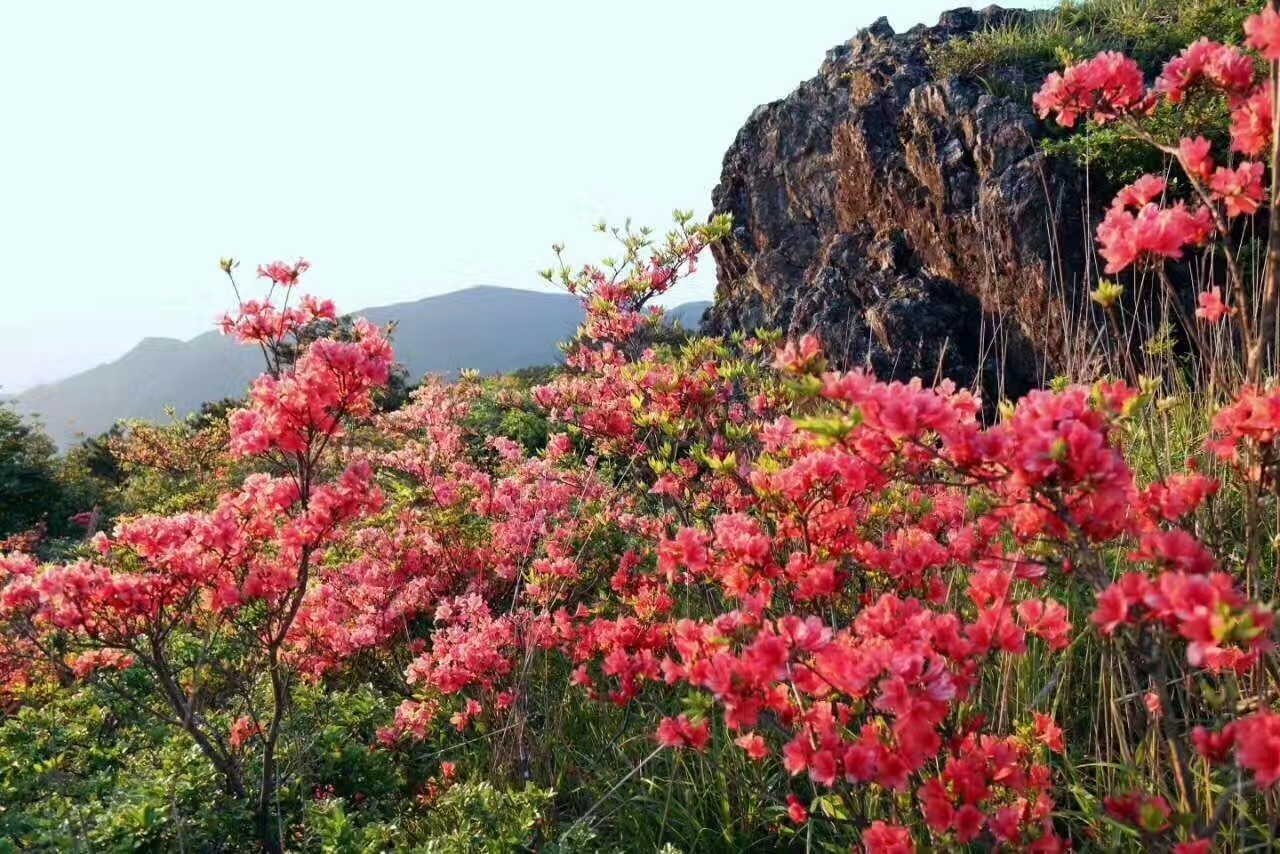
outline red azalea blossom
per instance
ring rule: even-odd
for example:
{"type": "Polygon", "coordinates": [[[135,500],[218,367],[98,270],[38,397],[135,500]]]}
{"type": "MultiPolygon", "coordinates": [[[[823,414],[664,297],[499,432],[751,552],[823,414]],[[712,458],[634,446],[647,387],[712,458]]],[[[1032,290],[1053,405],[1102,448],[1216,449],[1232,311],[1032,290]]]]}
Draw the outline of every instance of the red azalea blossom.
{"type": "Polygon", "coordinates": [[[1221,410],[1213,419],[1213,433],[1206,446],[1221,459],[1229,463],[1238,463],[1244,454],[1252,449],[1265,452],[1272,447],[1280,430],[1280,389],[1267,393],[1261,393],[1252,387],[1246,387],[1237,394],[1235,401],[1221,410]]]}
{"type": "Polygon", "coordinates": [[[278,260],[266,265],[259,266],[257,276],[270,279],[273,284],[288,288],[297,284],[302,274],[310,268],[310,263],[304,259],[300,259],[292,265],[278,260]]]}
{"type": "Polygon", "coordinates": [[[1268,79],[1250,95],[1240,100],[1232,107],[1230,132],[1232,139],[1232,150],[1250,157],[1255,157],[1264,153],[1271,144],[1273,105],[1271,94],[1271,83],[1268,79]]]}
{"type": "Polygon", "coordinates": [[[1225,762],[1235,742],[1235,724],[1229,724],[1220,732],[1216,733],[1209,731],[1202,727],[1196,727],[1192,734],[1194,744],[1199,754],[1208,762],[1212,764],[1217,764],[1225,762]]]}
{"type": "Polygon", "coordinates": [[[1146,94],[1142,73],[1136,62],[1116,52],[1102,52],[1092,59],[1072,66],[1061,73],[1051,74],[1032,101],[1042,119],[1056,113],[1059,124],[1072,128],[1080,116],[1087,116],[1099,122],[1105,122],[1145,108],[1146,94]]]}
{"type": "Polygon", "coordinates": [[[761,760],[768,756],[770,752],[764,740],[759,734],[753,733],[749,733],[739,737],[734,740],[735,744],[743,749],[752,760],[761,760]]]}
{"type": "Polygon", "coordinates": [[[1124,187],[1118,192],[1113,201],[1114,206],[1139,210],[1145,207],[1148,203],[1156,201],[1163,195],[1167,187],[1166,181],[1157,175],[1145,174],[1131,184],[1124,187]]]}
{"type": "Polygon", "coordinates": [[[807,809],[801,801],[793,794],[787,795],[787,802],[788,806],[787,810],[788,816],[792,822],[798,825],[804,824],[808,819],[809,814],[807,809]]]}
{"type": "Polygon", "coordinates": [[[914,845],[908,829],[881,821],[875,821],[863,834],[862,841],[867,854],[914,854],[914,845]]]}
{"type": "Polygon", "coordinates": [[[1035,738],[1054,752],[1061,753],[1065,752],[1065,747],[1062,729],[1056,724],[1051,716],[1038,713],[1032,713],[1035,725],[1035,738]]]}
{"type": "Polygon", "coordinates": [[[1227,306],[1222,300],[1220,288],[1214,287],[1208,291],[1200,293],[1198,297],[1198,306],[1194,315],[1210,323],[1218,323],[1224,317],[1229,316],[1235,313],[1235,309],[1227,306]]]}
{"type": "Polygon", "coordinates": [[[1247,36],[1245,44],[1259,52],[1265,59],[1273,61],[1280,60],[1280,15],[1274,8],[1267,6],[1258,14],[1252,15],[1245,21],[1244,29],[1247,36]]]}
{"type": "Polygon", "coordinates": [[[247,716],[240,716],[232,725],[228,740],[232,747],[239,748],[261,732],[260,727],[247,716]]]}
{"type": "Polygon", "coordinates": [[[1262,711],[1241,719],[1234,724],[1233,735],[1237,760],[1241,766],[1253,772],[1259,786],[1265,788],[1280,782],[1280,715],[1267,711],[1262,711]]]}
{"type": "Polygon", "coordinates": [[[1184,138],[1179,142],[1178,158],[1188,175],[1206,184],[1212,178],[1216,168],[1212,158],[1211,144],[1203,135],[1193,138],[1184,138]]]}
{"type": "Polygon", "coordinates": [[[1130,193],[1122,192],[1097,229],[1097,238],[1101,247],[1100,253],[1107,262],[1105,270],[1110,274],[1117,273],[1146,258],[1182,259],[1185,247],[1203,244],[1214,231],[1212,216],[1206,208],[1189,209],[1182,201],[1164,208],[1150,201],[1132,213],[1122,202],[1139,198],[1130,188],[1130,193]]]}
{"type": "Polygon", "coordinates": [[[1228,216],[1233,217],[1257,213],[1264,198],[1263,181],[1264,165],[1259,162],[1245,161],[1234,169],[1220,167],[1213,174],[1210,185],[1215,198],[1224,202],[1228,216]]]}
{"type": "Polygon", "coordinates": [[[665,718],[660,722],[657,733],[657,740],[661,746],[678,749],[691,748],[697,751],[705,750],[710,740],[710,730],[706,721],[692,723],[686,715],[682,714],[675,718],[665,718]]]}
{"type": "Polygon", "coordinates": [[[1171,103],[1181,103],[1190,89],[1197,84],[1203,82],[1233,97],[1240,97],[1254,85],[1254,69],[1252,60],[1237,48],[1228,46],[1202,38],[1185,49],[1165,65],[1154,89],[1171,103]]]}

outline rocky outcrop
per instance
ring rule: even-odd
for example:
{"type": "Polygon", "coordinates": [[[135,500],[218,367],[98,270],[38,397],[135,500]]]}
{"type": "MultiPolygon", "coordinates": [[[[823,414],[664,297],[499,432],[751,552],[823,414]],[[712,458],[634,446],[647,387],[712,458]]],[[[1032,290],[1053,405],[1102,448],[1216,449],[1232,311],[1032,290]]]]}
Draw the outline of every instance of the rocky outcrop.
{"type": "MultiPolygon", "coordinates": [[[[992,7],[982,11],[960,10],[944,14],[938,24],[895,35],[884,18],[829,53],[817,76],[784,99],[756,109],[725,156],[720,184],[713,194],[714,212],[734,215],[732,237],[714,248],[718,269],[717,295],[706,326],[714,332],[776,328],[795,334],[817,331],[834,361],[846,367],[869,363],[881,377],[948,376],[967,386],[979,378],[989,392],[1015,396],[1060,369],[1069,345],[1063,306],[1075,304],[1083,261],[1081,178],[1071,165],[1046,159],[1036,144],[1042,128],[1027,107],[976,82],[935,78],[927,59],[930,46],[989,27],[1004,26],[1029,13],[992,7]]],[[[1006,89],[1027,81],[1003,80],[1006,89]]]]}

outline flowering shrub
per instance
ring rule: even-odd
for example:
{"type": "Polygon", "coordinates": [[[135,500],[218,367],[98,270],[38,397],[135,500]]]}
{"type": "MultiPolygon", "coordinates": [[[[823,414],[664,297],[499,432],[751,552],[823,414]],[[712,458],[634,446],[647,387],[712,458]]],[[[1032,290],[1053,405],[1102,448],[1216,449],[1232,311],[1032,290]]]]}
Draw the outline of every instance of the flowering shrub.
{"type": "MultiPolygon", "coordinates": [[[[947,385],[883,383],[864,373],[831,371],[811,336],[776,348],[767,337],[646,347],[647,302],[679,279],[725,224],[676,230],[665,247],[623,236],[629,257],[615,270],[552,271],[583,299],[588,317],[561,373],[532,391],[550,426],[540,446],[470,432],[484,383],[426,381],[399,410],[376,414],[371,394],[388,380],[393,354],[381,330],[358,322],[347,337],[309,332],[336,319],[331,305],[306,298],[286,308],[304,263],[262,268],[287,303],[250,302],[223,327],[268,353],[268,371],[228,419],[227,453],[253,464],[202,510],[127,518],[93,540],[93,557],[48,566],[17,552],[0,561],[1,663],[11,702],[31,702],[40,684],[142,690],[138,707],[185,734],[220,776],[228,799],[253,805],[263,845],[285,847],[274,805],[288,773],[278,762],[295,693],[308,684],[327,691],[372,676],[399,702],[367,749],[393,757],[430,744],[489,742],[490,773],[562,787],[551,723],[563,703],[621,711],[623,729],[651,745],[639,767],[670,754],[770,768],[766,826],[785,837],[802,829],[878,852],[979,844],[1047,851],[1134,839],[1154,847],[1251,838],[1240,818],[1258,806],[1223,787],[1268,789],[1280,780],[1280,718],[1267,705],[1274,618],[1228,561],[1197,536],[1195,520],[1222,484],[1193,468],[1144,483],[1126,460],[1126,436],[1151,403],[1151,392],[1112,382],[1032,393],[987,427],[976,397],[947,385]],[[1135,766],[1123,786],[1090,768],[1103,756],[1130,754],[1147,736],[1121,729],[1094,734],[1077,703],[1098,687],[1076,671],[1087,647],[1118,657],[1126,696],[1138,697],[1159,762],[1144,775],[1135,766]],[[1091,801],[1067,784],[1085,774],[1091,801]]],[[[1276,396],[1248,389],[1218,416],[1206,452],[1233,478],[1273,493],[1276,396]]],[[[461,771],[450,760],[419,797],[429,804],[461,771]]],[[[576,838],[601,803],[596,798],[564,832],[576,838]]]]}
{"type": "MultiPolygon", "coordinates": [[[[1154,266],[1176,302],[1181,299],[1164,271],[1163,261],[1181,259],[1188,250],[1212,242],[1227,271],[1225,286],[1213,286],[1199,294],[1195,317],[1212,325],[1231,315],[1243,346],[1246,378],[1256,385],[1265,369],[1275,369],[1277,354],[1276,316],[1280,300],[1280,224],[1273,214],[1277,201],[1274,183],[1280,149],[1275,133],[1277,64],[1280,60],[1280,15],[1270,7],[1244,21],[1244,45],[1232,46],[1201,38],[1168,61],[1159,77],[1148,87],[1136,61],[1110,51],[1050,75],[1032,101],[1040,114],[1069,129],[1085,118],[1099,125],[1118,126],[1122,135],[1150,144],[1177,164],[1180,175],[1177,187],[1158,175],[1145,175],[1119,192],[1096,233],[1106,273],[1116,274],[1136,266],[1154,266]],[[1228,147],[1215,153],[1213,143],[1203,135],[1162,140],[1143,121],[1160,106],[1186,109],[1193,103],[1212,103],[1222,99],[1229,110],[1228,147]],[[1259,276],[1242,264],[1242,230],[1237,222],[1267,209],[1267,261],[1259,276]]],[[[1191,321],[1179,313],[1191,341],[1202,339],[1191,321]]],[[[1109,306],[1117,296],[1111,293],[1102,303],[1109,306]]]]}
{"type": "MultiPolygon", "coordinates": [[[[500,482],[452,456],[465,446],[454,425],[471,389],[430,386],[389,422],[430,437],[430,443],[401,445],[383,462],[410,476],[429,506],[412,527],[429,531],[448,507],[484,523],[477,549],[431,565],[430,594],[413,612],[434,615],[435,629],[405,675],[415,694],[382,737],[387,744],[423,739],[441,719],[454,728],[528,726],[527,673],[548,657],[573,667],[564,678],[588,699],[621,707],[668,707],[674,693],[687,711],[662,713],[650,726],[656,746],[697,755],[724,738],[748,761],[781,767],[795,787],[776,801],[794,824],[821,820],[814,806],[854,822],[867,850],[990,842],[1047,851],[1062,848],[1082,832],[1066,820],[1054,755],[1066,756],[1073,743],[1051,709],[1004,710],[1006,724],[994,728],[982,711],[988,674],[1027,656],[1050,662],[1092,637],[1117,645],[1135,664],[1127,675],[1169,734],[1171,777],[1151,781],[1161,790],[1173,780],[1179,794],[1154,825],[1146,807],[1109,809],[1150,843],[1191,843],[1219,832],[1227,811],[1214,802],[1213,768],[1228,779],[1233,761],[1264,787],[1272,782],[1266,760],[1232,747],[1237,726],[1269,733],[1269,711],[1243,715],[1218,736],[1212,699],[1187,685],[1224,686],[1249,678],[1271,652],[1272,617],[1185,526],[1220,485],[1194,470],[1141,484],[1121,450],[1126,429],[1150,403],[1150,395],[1115,382],[1030,395],[993,427],[980,424],[978,400],[953,388],[881,383],[864,374],[829,372],[812,337],[786,345],[774,358],[758,339],[734,354],[715,342],[698,342],[668,357],[632,346],[643,323],[634,295],[654,280],[646,271],[620,288],[589,267],[574,282],[590,313],[564,374],[534,393],[566,432],[553,435],[539,456],[494,439],[500,482]],[[913,818],[863,823],[893,793],[913,818]],[[1218,739],[1201,773],[1193,774],[1190,749],[1206,737],[1218,739]],[[619,543],[602,565],[589,556],[588,540],[602,535],[619,543]]],[[[1228,408],[1212,450],[1270,438],[1236,430],[1228,408]]],[[[664,262],[678,265],[686,255],[678,248],[664,262]]],[[[1117,805],[1148,796],[1123,792],[1117,805]]]]}
{"type": "MultiPolygon", "coordinates": [[[[274,310],[271,300],[247,302],[222,325],[231,335],[262,346],[269,372],[254,384],[248,404],[229,416],[231,455],[257,459],[264,468],[218,496],[209,509],[166,516],[143,515],[121,521],[110,536],[100,533],[92,541],[97,554],[65,565],[41,566],[21,555],[0,559],[0,613],[6,625],[5,686],[20,691],[39,673],[67,682],[101,672],[144,668],[152,681],[137,710],[185,730],[221,777],[230,797],[246,798],[251,790],[241,752],[251,738],[261,745],[261,773],[255,797],[264,841],[276,838],[268,832],[277,784],[276,753],[291,694],[287,642],[316,568],[346,525],[379,509],[383,500],[368,462],[356,459],[339,468],[334,454],[347,422],[369,415],[374,390],[387,382],[393,354],[380,329],[358,324],[354,341],[318,338],[288,365],[280,358],[289,339],[299,340],[305,324],[335,316],[331,305],[302,297],[302,309],[274,310]],[[186,647],[195,638],[203,639],[208,649],[194,657],[186,647]],[[240,714],[226,727],[223,717],[240,714]]],[[[288,297],[306,263],[274,264],[259,271],[288,297]]]]}

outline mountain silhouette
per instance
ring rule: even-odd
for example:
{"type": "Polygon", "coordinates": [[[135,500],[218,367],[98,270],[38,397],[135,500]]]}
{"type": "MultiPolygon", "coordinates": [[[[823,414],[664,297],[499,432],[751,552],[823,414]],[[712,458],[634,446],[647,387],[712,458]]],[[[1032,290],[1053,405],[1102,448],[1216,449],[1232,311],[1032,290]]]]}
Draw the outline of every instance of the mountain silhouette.
{"type": "MultiPolygon", "coordinates": [[[[122,419],[161,420],[170,407],[179,417],[198,410],[203,402],[241,396],[264,367],[261,353],[212,331],[185,342],[167,338],[145,338],[121,358],[56,382],[36,386],[12,398],[18,413],[38,417],[51,437],[63,449],[84,436],[97,436],[122,419]]],[[[581,303],[570,295],[488,286],[479,286],[419,300],[352,312],[382,326],[395,321],[393,340],[397,357],[415,381],[425,374],[455,375],[466,368],[489,374],[558,362],[562,356],[557,344],[572,337],[582,319],[581,303]]],[[[697,328],[708,303],[688,303],[672,309],[668,314],[686,328],[697,328]]]]}

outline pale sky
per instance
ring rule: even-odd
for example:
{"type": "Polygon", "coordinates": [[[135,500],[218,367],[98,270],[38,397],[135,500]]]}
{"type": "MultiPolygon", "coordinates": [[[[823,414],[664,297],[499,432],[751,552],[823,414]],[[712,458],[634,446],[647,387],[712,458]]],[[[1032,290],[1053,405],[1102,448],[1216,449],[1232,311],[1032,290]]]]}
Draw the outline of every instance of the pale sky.
{"type": "MultiPolygon", "coordinates": [[[[815,73],[826,51],[884,13],[898,30],[935,19],[958,0],[759,2],[755,0],[563,0],[453,3],[230,0],[209,3],[127,0],[5,0],[0,5],[0,79],[4,79],[0,139],[0,288],[0,394],[83,370],[121,355],[144,336],[191,337],[209,329],[232,297],[216,266],[221,256],[235,256],[246,270],[277,257],[313,261],[306,290],[334,298],[341,310],[415,299],[480,283],[537,289],[553,243],[563,241],[576,262],[599,260],[590,225],[602,217],[665,226],[676,206],[706,216],[724,152],[754,106],[782,97],[815,73]]],[[[672,302],[710,298],[715,279],[709,273],[674,293],[672,302]]]]}

